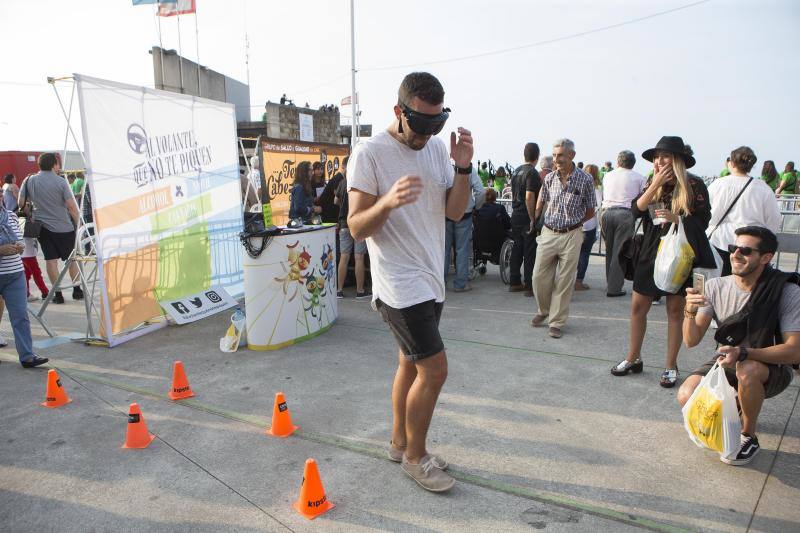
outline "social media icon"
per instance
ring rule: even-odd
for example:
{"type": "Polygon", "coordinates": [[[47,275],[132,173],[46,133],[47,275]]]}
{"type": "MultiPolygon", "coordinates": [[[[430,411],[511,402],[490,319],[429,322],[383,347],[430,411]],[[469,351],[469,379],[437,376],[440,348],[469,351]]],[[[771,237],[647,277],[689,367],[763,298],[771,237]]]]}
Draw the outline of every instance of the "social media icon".
{"type": "Polygon", "coordinates": [[[190,312],[190,310],[181,302],[175,302],[171,304],[180,314],[186,314],[190,312]]]}
{"type": "Polygon", "coordinates": [[[196,298],[189,300],[196,308],[199,308],[203,306],[202,301],[200,297],[196,297],[196,298]]]}
{"type": "Polygon", "coordinates": [[[222,299],[219,295],[219,294],[214,291],[209,291],[205,293],[206,297],[213,303],[218,303],[222,301],[222,299]]]}

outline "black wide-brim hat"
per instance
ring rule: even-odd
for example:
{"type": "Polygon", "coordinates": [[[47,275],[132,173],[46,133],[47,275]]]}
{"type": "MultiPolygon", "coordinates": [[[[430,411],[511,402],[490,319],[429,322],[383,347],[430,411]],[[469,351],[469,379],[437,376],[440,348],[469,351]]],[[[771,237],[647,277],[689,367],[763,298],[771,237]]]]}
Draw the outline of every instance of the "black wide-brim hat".
{"type": "Polygon", "coordinates": [[[663,136],[659,141],[655,147],[647,150],[642,153],[642,157],[648,161],[653,162],[654,157],[658,151],[668,152],[683,158],[687,169],[693,167],[696,162],[693,156],[689,154],[681,137],[675,136],[663,136]]]}

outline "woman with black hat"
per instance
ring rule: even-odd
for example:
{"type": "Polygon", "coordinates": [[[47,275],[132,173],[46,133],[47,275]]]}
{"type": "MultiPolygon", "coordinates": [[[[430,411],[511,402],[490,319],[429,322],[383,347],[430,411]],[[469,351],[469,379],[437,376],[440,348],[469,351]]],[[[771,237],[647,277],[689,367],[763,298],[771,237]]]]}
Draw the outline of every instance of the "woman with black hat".
{"type": "Polygon", "coordinates": [[[682,219],[686,237],[695,254],[694,266],[716,268],[716,262],[705,234],[711,215],[708,192],[702,180],[690,174],[685,170],[695,165],[695,159],[680,137],[665,136],[652,148],[642,154],[643,158],[654,163],[654,173],[648,182],[645,191],[633,201],[631,209],[635,218],[641,218],[644,234],[634,276],[631,309],[631,327],[629,352],[626,359],[611,369],[612,375],[619,376],[642,372],[641,350],[647,325],[647,315],[654,299],[666,295],[668,324],[666,363],[660,381],[661,387],[674,387],[678,377],[677,358],[682,340],[682,325],[685,300],[685,289],[693,283],[691,275],[676,294],[666,293],[656,286],[654,280],[654,265],[661,237],[665,236],[673,224],[682,219]],[[658,224],[654,224],[649,207],[655,203],[654,213],[658,224]]]}

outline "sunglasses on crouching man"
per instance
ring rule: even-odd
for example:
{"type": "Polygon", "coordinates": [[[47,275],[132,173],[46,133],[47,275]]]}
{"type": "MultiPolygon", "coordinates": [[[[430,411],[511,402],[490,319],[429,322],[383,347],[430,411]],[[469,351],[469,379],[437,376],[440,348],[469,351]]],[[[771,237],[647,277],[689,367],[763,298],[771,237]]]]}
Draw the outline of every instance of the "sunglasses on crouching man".
{"type": "Polygon", "coordinates": [[[758,252],[760,255],[761,251],[759,249],[745,246],[739,246],[732,244],[727,247],[729,254],[732,255],[738,250],[741,255],[745,256],[750,256],[754,252],[758,252]]]}
{"type": "Polygon", "coordinates": [[[401,103],[400,107],[407,120],[409,126],[413,132],[422,135],[436,135],[443,129],[451,111],[449,108],[444,108],[441,113],[435,114],[427,114],[416,111],[412,109],[405,104],[401,103]]]}

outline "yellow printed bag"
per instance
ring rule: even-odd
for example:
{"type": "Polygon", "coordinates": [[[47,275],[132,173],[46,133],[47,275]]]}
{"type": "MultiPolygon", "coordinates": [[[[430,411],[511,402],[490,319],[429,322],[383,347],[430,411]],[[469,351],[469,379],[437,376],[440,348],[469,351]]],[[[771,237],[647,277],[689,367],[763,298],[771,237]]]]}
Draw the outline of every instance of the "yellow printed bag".
{"type": "Polygon", "coordinates": [[[736,393],[728,382],[723,368],[716,362],[707,375],[703,378],[682,410],[685,428],[691,440],[698,446],[714,450],[724,457],[732,457],[738,453],[740,442],[741,424],[736,403],[736,393]]]}

